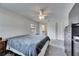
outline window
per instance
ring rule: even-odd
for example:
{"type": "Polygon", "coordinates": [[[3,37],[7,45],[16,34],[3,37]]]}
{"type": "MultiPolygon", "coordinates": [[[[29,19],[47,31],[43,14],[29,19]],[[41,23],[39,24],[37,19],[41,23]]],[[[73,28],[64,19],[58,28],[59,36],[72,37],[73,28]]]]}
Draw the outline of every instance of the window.
{"type": "Polygon", "coordinates": [[[30,24],[31,28],[31,34],[36,34],[36,28],[35,24],[30,24]]]}

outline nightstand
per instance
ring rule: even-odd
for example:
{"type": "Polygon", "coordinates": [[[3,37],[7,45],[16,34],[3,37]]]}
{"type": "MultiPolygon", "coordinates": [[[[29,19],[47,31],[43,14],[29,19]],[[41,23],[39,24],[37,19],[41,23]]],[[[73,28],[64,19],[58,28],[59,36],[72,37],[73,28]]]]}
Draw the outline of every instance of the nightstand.
{"type": "Polygon", "coordinates": [[[5,55],[6,51],[6,41],[4,41],[0,40],[0,55],[5,55]]]}

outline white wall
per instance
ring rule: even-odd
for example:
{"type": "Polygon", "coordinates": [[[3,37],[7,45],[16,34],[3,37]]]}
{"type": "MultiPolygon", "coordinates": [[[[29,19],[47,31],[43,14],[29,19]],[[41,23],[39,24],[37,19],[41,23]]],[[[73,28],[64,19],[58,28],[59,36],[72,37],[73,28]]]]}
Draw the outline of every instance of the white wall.
{"type": "Polygon", "coordinates": [[[53,40],[57,39],[60,40],[64,40],[64,29],[66,25],[67,27],[68,23],[68,15],[65,19],[62,19],[56,20],[57,19],[51,20],[48,22],[48,35],[52,41],[53,40]],[[56,25],[56,23],[57,23],[57,24],[56,25]]]}
{"type": "Polygon", "coordinates": [[[57,35],[58,35],[57,39],[62,40],[64,40],[64,30],[65,28],[68,24],[68,19],[67,18],[65,19],[60,20],[56,23],[58,23],[58,27],[57,25],[58,29],[57,28],[58,32],[57,35]]]}
{"type": "Polygon", "coordinates": [[[70,25],[72,23],[79,23],[79,3],[78,3],[76,4],[75,4],[71,11],[69,15],[69,21],[70,25]]]}
{"type": "Polygon", "coordinates": [[[51,20],[48,22],[48,31],[47,32],[49,33],[47,33],[50,38],[51,39],[55,39],[56,38],[55,33],[56,35],[55,30],[55,21],[51,20]]]}
{"type": "MultiPolygon", "coordinates": [[[[26,34],[30,34],[31,32],[30,28],[30,24],[35,24],[36,25],[36,29],[38,27],[37,22],[31,20],[23,17],[23,16],[18,15],[15,13],[10,12],[2,9],[0,9],[0,36],[4,37],[5,38],[6,38],[18,35],[26,34]]],[[[37,30],[38,30],[39,29],[37,29],[37,30]]]]}

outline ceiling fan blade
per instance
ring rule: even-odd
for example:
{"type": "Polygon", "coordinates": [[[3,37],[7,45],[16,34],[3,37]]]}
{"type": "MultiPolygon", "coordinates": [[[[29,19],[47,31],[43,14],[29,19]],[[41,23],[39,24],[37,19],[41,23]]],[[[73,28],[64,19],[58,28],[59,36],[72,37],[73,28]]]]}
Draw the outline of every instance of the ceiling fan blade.
{"type": "Polygon", "coordinates": [[[44,16],[48,16],[48,11],[46,9],[43,13],[44,16]]]}
{"type": "Polygon", "coordinates": [[[33,10],[36,12],[39,12],[40,11],[40,7],[39,6],[35,6],[34,8],[33,6],[33,10]]]}

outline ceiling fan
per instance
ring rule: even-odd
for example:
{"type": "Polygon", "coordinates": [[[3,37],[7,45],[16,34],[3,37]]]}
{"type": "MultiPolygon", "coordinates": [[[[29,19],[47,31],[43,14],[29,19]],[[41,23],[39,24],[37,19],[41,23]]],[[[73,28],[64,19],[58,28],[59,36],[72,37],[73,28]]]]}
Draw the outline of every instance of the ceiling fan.
{"type": "Polygon", "coordinates": [[[48,13],[46,9],[40,9],[39,11],[39,15],[48,16],[48,13]]]}
{"type": "Polygon", "coordinates": [[[34,11],[38,13],[38,17],[40,20],[45,19],[46,16],[48,16],[48,12],[47,8],[44,8],[36,7],[35,6],[34,11]]]}
{"type": "Polygon", "coordinates": [[[48,16],[48,14],[47,10],[43,9],[40,9],[39,11],[39,15],[38,16],[40,20],[45,19],[46,16],[48,16]]]}

